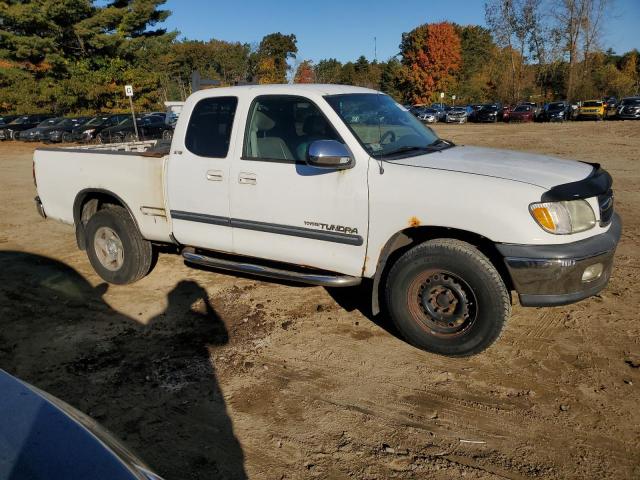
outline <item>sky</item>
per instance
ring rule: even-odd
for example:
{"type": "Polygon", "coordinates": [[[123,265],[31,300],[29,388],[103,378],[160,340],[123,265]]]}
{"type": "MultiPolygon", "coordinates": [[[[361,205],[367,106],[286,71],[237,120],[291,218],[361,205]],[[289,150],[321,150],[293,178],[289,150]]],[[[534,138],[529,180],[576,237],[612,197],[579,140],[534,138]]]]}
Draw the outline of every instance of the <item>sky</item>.
{"type": "MultiPolygon", "coordinates": [[[[409,31],[420,24],[446,20],[461,24],[484,24],[484,1],[480,0],[296,0],[242,0],[219,2],[208,0],[168,0],[165,7],[173,12],[165,24],[166,29],[180,31],[180,38],[203,40],[216,39],[246,43],[258,43],[264,35],[279,31],[286,34],[295,33],[298,43],[298,60],[317,60],[334,57],[341,61],[355,60],[362,54],[370,60],[376,59],[383,61],[398,53],[402,33],[409,31]]],[[[607,14],[608,20],[603,42],[605,49],[611,47],[617,53],[623,53],[634,48],[640,49],[640,0],[613,0],[613,9],[607,14]]]]}

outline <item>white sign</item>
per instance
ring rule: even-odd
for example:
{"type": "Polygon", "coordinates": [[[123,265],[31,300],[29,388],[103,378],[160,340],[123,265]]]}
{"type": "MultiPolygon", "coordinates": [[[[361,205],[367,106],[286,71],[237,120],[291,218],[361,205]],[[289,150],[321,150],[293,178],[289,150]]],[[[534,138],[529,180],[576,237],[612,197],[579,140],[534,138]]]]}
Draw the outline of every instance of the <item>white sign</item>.
{"type": "Polygon", "coordinates": [[[133,89],[132,85],[126,85],[125,88],[125,93],[127,97],[132,97],[133,95],[133,89]]]}
{"type": "Polygon", "coordinates": [[[456,99],[456,95],[452,95],[452,99],[455,100],[456,99]]]}
{"type": "Polygon", "coordinates": [[[444,98],[445,97],[445,93],[443,92],[440,93],[440,98],[444,98]]]}

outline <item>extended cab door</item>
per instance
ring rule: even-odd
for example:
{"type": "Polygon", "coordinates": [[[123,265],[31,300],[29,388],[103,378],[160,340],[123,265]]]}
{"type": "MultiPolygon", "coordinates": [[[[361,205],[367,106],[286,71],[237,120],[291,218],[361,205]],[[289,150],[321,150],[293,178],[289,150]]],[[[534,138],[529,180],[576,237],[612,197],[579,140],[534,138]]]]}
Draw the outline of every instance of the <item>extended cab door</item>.
{"type": "Polygon", "coordinates": [[[229,184],[230,160],[235,152],[230,140],[233,130],[237,128],[236,109],[239,100],[234,96],[224,96],[203,98],[203,94],[189,99],[182,114],[188,121],[179,122],[173,140],[167,170],[167,192],[174,238],[181,244],[228,252],[232,251],[232,233],[229,223],[229,184]]]}
{"type": "Polygon", "coordinates": [[[353,167],[345,170],[311,167],[305,161],[309,145],[316,140],[336,140],[344,143],[343,136],[349,132],[321,97],[311,98],[289,95],[261,95],[249,100],[244,109],[247,113],[244,135],[240,134],[230,173],[231,219],[234,253],[313,267],[355,276],[361,276],[365,257],[368,222],[368,193],[367,178],[368,158],[354,158],[353,167]]]}

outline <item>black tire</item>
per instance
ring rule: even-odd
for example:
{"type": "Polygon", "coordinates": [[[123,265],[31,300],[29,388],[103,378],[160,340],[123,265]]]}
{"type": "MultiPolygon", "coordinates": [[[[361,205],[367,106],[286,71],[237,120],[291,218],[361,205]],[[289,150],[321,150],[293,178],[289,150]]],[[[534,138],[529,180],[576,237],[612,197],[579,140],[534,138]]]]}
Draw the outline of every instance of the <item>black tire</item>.
{"type": "Polygon", "coordinates": [[[416,246],[402,255],[390,269],[385,285],[386,307],[395,325],[404,338],[415,346],[424,350],[449,356],[469,356],[483,351],[497,340],[511,311],[510,295],[499,273],[488,259],[478,250],[468,243],[452,239],[435,239],[416,246]]]}
{"type": "MultiPolygon", "coordinates": [[[[87,254],[90,262],[96,272],[101,278],[110,283],[119,285],[132,283],[142,278],[149,272],[152,260],[152,248],[151,243],[143,238],[127,210],[117,205],[97,211],[86,224],[87,254]],[[104,232],[114,232],[120,244],[115,250],[122,252],[118,261],[104,262],[105,250],[98,247],[97,243],[101,243],[104,232]]],[[[109,240],[115,241],[113,237],[109,240]]]]}
{"type": "Polygon", "coordinates": [[[125,142],[129,143],[137,141],[137,139],[134,132],[129,132],[125,135],[124,140],[125,142]]]}
{"type": "Polygon", "coordinates": [[[172,140],[173,135],[173,131],[171,130],[164,130],[162,133],[162,137],[161,135],[162,140],[168,141],[172,140]]]}

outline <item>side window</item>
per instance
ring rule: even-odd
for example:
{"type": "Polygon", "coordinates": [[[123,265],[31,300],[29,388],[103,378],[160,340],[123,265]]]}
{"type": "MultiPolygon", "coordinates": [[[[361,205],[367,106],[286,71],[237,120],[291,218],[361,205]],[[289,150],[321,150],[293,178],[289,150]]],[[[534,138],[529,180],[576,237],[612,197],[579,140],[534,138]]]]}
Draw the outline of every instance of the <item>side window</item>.
{"type": "Polygon", "coordinates": [[[336,140],[342,142],[338,134],[316,105],[304,97],[277,95],[264,95],[256,98],[251,106],[245,136],[243,158],[250,159],[285,161],[302,161],[306,160],[309,145],[317,140],[336,140]]]}
{"type": "Polygon", "coordinates": [[[233,124],[237,103],[237,97],[214,97],[201,100],[196,105],[190,117],[185,140],[185,146],[191,152],[201,157],[225,158],[228,152],[233,124]]]}

